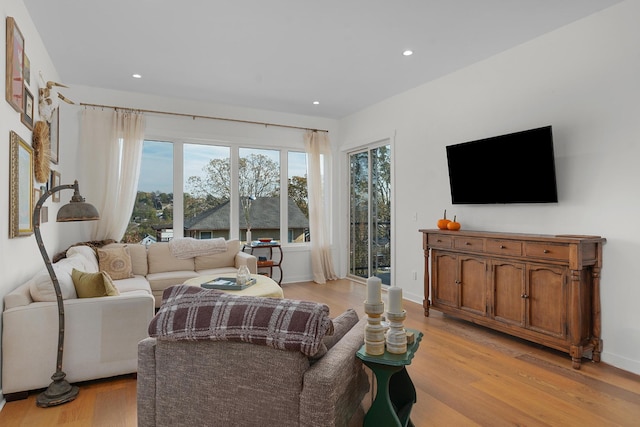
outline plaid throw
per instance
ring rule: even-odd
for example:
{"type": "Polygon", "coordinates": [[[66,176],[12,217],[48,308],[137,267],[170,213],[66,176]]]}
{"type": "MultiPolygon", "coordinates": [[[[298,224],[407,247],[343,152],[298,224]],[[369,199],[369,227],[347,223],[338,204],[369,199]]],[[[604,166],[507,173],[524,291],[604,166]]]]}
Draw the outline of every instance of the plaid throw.
{"type": "Polygon", "coordinates": [[[314,355],[318,352],[324,336],[333,333],[333,326],[327,305],[306,301],[233,295],[216,290],[208,290],[193,286],[178,285],[167,288],[163,294],[163,299],[160,309],[149,325],[149,335],[158,339],[175,340],[194,340],[239,341],[269,346],[277,349],[300,352],[308,356],[314,355]]]}

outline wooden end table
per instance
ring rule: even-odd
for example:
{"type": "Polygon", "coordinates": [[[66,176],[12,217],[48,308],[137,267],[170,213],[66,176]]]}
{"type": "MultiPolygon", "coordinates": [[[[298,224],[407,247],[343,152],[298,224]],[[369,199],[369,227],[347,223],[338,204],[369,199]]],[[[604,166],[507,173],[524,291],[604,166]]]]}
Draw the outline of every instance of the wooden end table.
{"type": "Polygon", "coordinates": [[[407,346],[407,352],[403,354],[392,354],[387,351],[382,355],[375,356],[366,353],[364,344],[355,355],[368,367],[372,370],[376,378],[377,384],[376,397],[364,420],[364,427],[384,426],[389,427],[399,427],[414,426],[409,417],[413,405],[416,401],[416,393],[415,388],[406,370],[406,365],[410,364],[418,348],[423,335],[421,331],[405,328],[409,332],[413,332],[415,339],[413,343],[407,346]]]}

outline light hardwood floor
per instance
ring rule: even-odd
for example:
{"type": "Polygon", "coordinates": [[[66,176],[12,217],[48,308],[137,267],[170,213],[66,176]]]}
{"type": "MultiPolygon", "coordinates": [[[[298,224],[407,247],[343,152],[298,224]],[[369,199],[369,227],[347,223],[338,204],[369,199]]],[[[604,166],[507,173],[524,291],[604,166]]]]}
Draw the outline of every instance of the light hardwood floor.
{"type": "MultiPolygon", "coordinates": [[[[640,426],[640,377],[602,363],[597,364],[585,360],[580,371],[572,370],[570,358],[565,354],[517,339],[432,311],[429,318],[424,317],[421,305],[404,301],[408,315],[404,326],[422,331],[424,336],[417,354],[408,369],[417,391],[417,402],[410,416],[416,427],[435,426],[640,426]]],[[[7,403],[0,413],[0,426],[109,426],[136,426],[136,380],[132,376],[80,384],[80,395],[75,401],[58,407],[43,409],[35,406],[35,393],[25,400],[7,403]]],[[[364,285],[341,279],[322,286],[312,283],[283,284],[285,295],[289,298],[320,301],[329,305],[333,317],[351,306],[362,316],[366,290],[364,285]]]]}

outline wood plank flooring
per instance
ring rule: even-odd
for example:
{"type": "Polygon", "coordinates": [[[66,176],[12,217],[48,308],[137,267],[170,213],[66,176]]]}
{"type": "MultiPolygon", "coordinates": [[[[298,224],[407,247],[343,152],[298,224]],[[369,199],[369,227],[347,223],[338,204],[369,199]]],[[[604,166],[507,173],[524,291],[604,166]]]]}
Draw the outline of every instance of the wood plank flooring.
{"type": "MultiPolygon", "coordinates": [[[[640,377],[602,363],[597,364],[585,359],[580,371],[572,370],[569,355],[493,331],[432,311],[429,318],[424,317],[421,305],[404,301],[408,316],[404,326],[422,331],[424,336],[414,360],[408,369],[417,391],[417,402],[413,409],[411,418],[416,427],[439,426],[640,426],[640,377]]],[[[80,396],[73,402],[53,408],[38,408],[35,403],[35,393],[29,395],[27,400],[8,402],[0,412],[0,427],[79,426],[136,427],[136,379],[129,376],[80,384],[80,396]]],[[[322,286],[312,283],[284,284],[283,289],[288,298],[320,301],[330,305],[332,317],[351,307],[362,316],[366,290],[364,285],[341,279],[322,286]]],[[[370,395],[364,402],[370,404],[370,395]]]]}

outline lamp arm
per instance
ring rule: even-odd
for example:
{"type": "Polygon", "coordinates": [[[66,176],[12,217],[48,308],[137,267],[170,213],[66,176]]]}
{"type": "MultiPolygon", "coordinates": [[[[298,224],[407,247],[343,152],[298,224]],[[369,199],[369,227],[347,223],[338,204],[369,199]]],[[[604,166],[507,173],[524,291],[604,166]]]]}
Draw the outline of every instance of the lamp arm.
{"type": "Polygon", "coordinates": [[[73,189],[78,190],[78,184],[76,180],[75,183],[56,186],[45,192],[40,198],[36,204],[33,212],[32,223],[37,244],[44,262],[53,284],[56,296],[58,311],[59,327],[58,348],[56,367],[56,372],[54,376],[62,374],[62,361],[63,355],[64,333],[65,326],[64,323],[64,304],[60,286],[56,275],[49,257],[44,246],[40,230],[40,217],[41,209],[45,201],[53,194],[62,190],[69,189],[73,189]]]}

